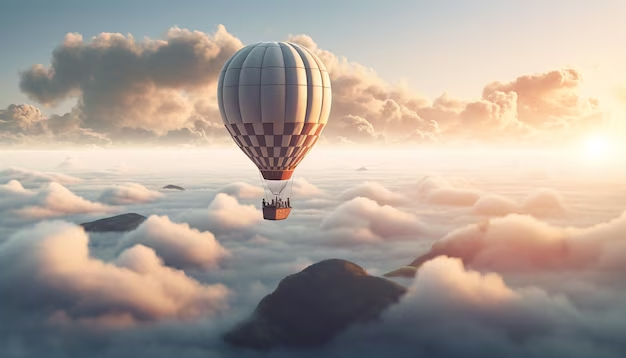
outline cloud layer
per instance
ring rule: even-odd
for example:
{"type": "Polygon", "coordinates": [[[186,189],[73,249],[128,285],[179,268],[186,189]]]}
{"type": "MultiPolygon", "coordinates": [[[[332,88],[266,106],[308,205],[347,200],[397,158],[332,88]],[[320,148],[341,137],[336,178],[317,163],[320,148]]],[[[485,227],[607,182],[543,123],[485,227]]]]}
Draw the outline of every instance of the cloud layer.
{"type": "MultiPolygon", "coordinates": [[[[511,153],[490,153],[484,156],[436,153],[411,168],[403,158],[389,160],[388,152],[368,155],[370,163],[389,161],[382,176],[375,164],[362,163],[363,153],[342,157],[351,165],[324,175],[330,164],[320,153],[302,169],[307,179],[293,184],[302,189],[288,221],[265,222],[259,209],[260,187],[248,184],[225,185],[227,178],[241,178],[249,163],[229,160],[215,176],[215,166],[170,166],[180,155],[162,151],[158,161],[146,161],[146,151],[101,151],[8,151],[0,154],[0,162],[29,164],[29,168],[5,172],[0,187],[0,355],[11,357],[69,356],[138,357],[256,356],[260,355],[226,346],[220,336],[252,312],[262,298],[274,290],[282,279],[322,259],[343,258],[362,265],[370,274],[381,275],[426,253],[416,276],[393,279],[409,288],[409,294],[373,325],[357,325],[319,350],[273,351],[260,354],[269,357],[423,356],[456,357],[621,357],[626,350],[622,337],[626,334],[623,234],[626,230],[624,212],[625,193],[622,168],[588,174],[589,169],[557,160],[544,162],[530,161],[511,153]],[[102,212],[68,214],[45,199],[61,177],[47,170],[69,157],[113,167],[123,160],[133,178],[151,188],[185,179],[186,191],[164,192],[158,201],[132,201],[132,210],[150,218],[130,233],[84,233],[77,223],[114,215],[102,212]],[[29,205],[53,209],[71,223],[16,216],[14,212],[29,205]],[[550,178],[530,179],[522,174],[550,167],[550,178]],[[478,213],[493,198],[492,212],[478,213]],[[369,171],[357,172],[353,168],[368,164],[369,171]],[[492,166],[500,161],[518,166],[492,166]]],[[[125,186],[129,173],[82,167],[54,201],[56,205],[75,197],[93,200],[106,188],[125,186]]],[[[206,158],[206,151],[186,152],[190,164],[206,158]]],[[[328,159],[345,155],[332,150],[328,159]]],[[[123,213],[123,206],[113,206],[119,213],[123,213]]]]}
{"type": "Polygon", "coordinates": [[[4,211],[22,218],[29,219],[39,219],[83,213],[100,213],[113,211],[112,208],[100,203],[90,201],[76,195],[68,189],[60,184],[52,182],[37,190],[26,190],[18,180],[12,180],[4,185],[0,186],[0,198],[2,202],[0,205],[0,212],[4,211]]]}
{"type": "Polygon", "coordinates": [[[435,141],[496,142],[502,143],[512,137],[525,142],[545,138],[549,134],[553,135],[552,141],[565,141],[564,134],[579,134],[594,127],[601,126],[604,119],[597,99],[585,97],[580,94],[582,75],[578,70],[569,68],[521,76],[509,82],[494,81],[484,87],[481,98],[476,100],[466,100],[455,98],[446,93],[431,101],[418,95],[409,88],[387,83],[371,69],[319,48],[312,38],[306,35],[295,35],[289,39],[313,50],[326,65],[333,85],[333,108],[326,135],[339,142],[396,143],[429,143],[435,141]]]}
{"type": "Polygon", "coordinates": [[[263,188],[256,186],[243,182],[235,182],[224,186],[217,190],[219,193],[223,193],[240,199],[258,199],[264,197],[264,192],[263,188]]]}
{"type": "MultiPolygon", "coordinates": [[[[215,95],[217,78],[225,61],[244,45],[221,24],[212,34],[173,27],[160,39],[137,40],[130,34],[102,33],[86,41],[77,33],[69,33],[53,52],[49,66],[34,65],[20,73],[20,89],[39,104],[51,105],[70,98],[78,98],[77,105],[70,113],[44,117],[36,107],[26,104],[12,105],[0,111],[0,141],[12,144],[33,145],[51,142],[98,145],[195,145],[211,143],[232,143],[222,125],[215,95]]],[[[567,68],[520,76],[509,81],[493,81],[484,86],[479,99],[460,99],[446,93],[432,100],[422,97],[409,87],[387,83],[374,70],[322,49],[308,35],[294,35],[287,39],[307,47],[321,58],[329,72],[333,88],[333,106],[329,123],[319,143],[382,145],[430,143],[470,142],[509,143],[512,137],[519,143],[537,142],[542,139],[560,143],[603,125],[604,119],[598,100],[581,95],[582,75],[577,69],[567,68]]]]}
{"type": "Polygon", "coordinates": [[[482,195],[473,205],[473,210],[479,214],[493,216],[502,216],[513,213],[528,214],[539,217],[549,217],[560,216],[564,214],[568,211],[567,205],[563,196],[555,190],[551,189],[540,189],[532,192],[519,203],[504,196],[493,194],[482,195]]]}
{"type": "Polygon", "coordinates": [[[425,177],[418,182],[414,189],[412,188],[413,195],[427,203],[438,205],[467,206],[474,205],[482,193],[465,180],[454,178],[430,177],[425,177]]]}
{"type": "Polygon", "coordinates": [[[586,339],[584,332],[592,327],[606,333],[611,324],[594,319],[592,313],[584,311],[562,296],[552,295],[537,287],[512,288],[506,284],[500,275],[492,273],[485,274],[466,269],[459,259],[440,257],[424,264],[418,272],[407,293],[398,305],[392,306],[386,313],[380,324],[354,328],[340,343],[344,349],[343,354],[355,354],[362,351],[371,356],[384,353],[402,357],[425,355],[436,357],[500,357],[556,357],[613,356],[620,349],[615,345],[613,349],[597,346],[602,339],[595,340],[589,335],[586,339]]]}
{"type": "Polygon", "coordinates": [[[20,88],[33,100],[48,105],[73,97],[79,98],[76,110],[57,121],[64,133],[80,131],[98,134],[105,138],[111,138],[118,143],[133,143],[150,142],[154,144],[168,144],[203,142],[216,131],[220,136],[224,136],[215,98],[215,84],[223,63],[243,45],[220,24],[213,35],[174,27],[168,30],[163,39],[137,41],[131,35],[125,36],[118,33],[102,33],[85,42],[80,34],[70,32],[53,53],[50,67],[35,65],[21,73],[20,88]]]}
{"type": "Polygon", "coordinates": [[[150,202],[162,197],[162,193],[147,189],[143,185],[136,183],[123,183],[125,184],[115,186],[105,189],[98,199],[102,202],[113,205],[125,205],[150,202]]]}
{"type": "Polygon", "coordinates": [[[19,180],[22,184],[26,184],[32,186],[38,186],[43,183],[55,182],[64,185],[79,183],[82,179],[59,173],[53,172],[44,172],[15,167],[10,167],[1,171],[0,172],[0,179],[5,181],[14,180],[19,180]]]}
{"type": "Polygon", "coordinates": [[[207,231],[201,232],[191,228],[186,224],[177,224],[170,221],[168,217],[152,215],[135,230],[123,236],[120,240],[119,247],[124,248],[132,247],[139,244],[153,249],[159,257],[161,257],[166,265],[182,269],[196,268],[205,269],[216,268],[220,260],[229,255],[228,251],[220,245],[212,233],[207,231]]]}
{"type": "Polygon", "coordinates": [[[619,217],[611,221],[586,228],[562,227],[551,225],[530,216],[514,214],[463,227],[451,232],[434,244],[430,252],[416,260],[413,264],[418,265],[439,255],[461,258],[466,265],[477,268],[495,270],[501,272],[509,272],[553,270],[622,270],[626,267],[617,258],[625,252],[621,243],[622,233],[626,225],[626,212],[619,217]]]}
{"type": "Polygon", "coordinates": [[[396,205],[406,203],[407,199],[401,195],[391,191],[379,183],[375,182],[365,182],[354,187],[347,189],[340,194],[339,198],[345,201],[360,197],[368,198],[376,202],[381,205],[396,205]]]}
{"type": "Polygon", "coordinates": [[[332,238],[336,242],[358,243],[379,242],[387,240],[402,239],[407,240],[414,239],[426,231],[425,225],[414,215],[407,213],[388,205],[381,205],[369,198],[357,197],[340,205],[323,219],[320,225],[321,229],[335,234],[332,238]]]}
{"type": "Polygon", "coordinates": [[[162,319],[193,319],[212,314],[224,308],[228,290],[222,285],[204,285],[189,277],[183,272],[165,266],[153,250],[142,245],[136,245],[124,251],[112,262],[104,262],[90,257],[88,246],[89,238],[81,228],[65,222],[46,222],[18,232],[0,246],[0,283],[3,309],[16,309],[20,312],[38,311],[46,315],[52,323],[61,324],[82,323],[92,325],[113,326],[125,326],[162,319]]]}
{"type": "Polygon", "coordinates": [[[252,205],[241,205],[236,198],[224,193],[218,193],[209,205],[208,209],[200,210],[192,210],[185,212],[179,216],[179,220],[189,223],[193,227],[202,230],[207,230],[218,233],[223,233],[246,229],[258,223],[263,220],[262,213],[252,205]]]}

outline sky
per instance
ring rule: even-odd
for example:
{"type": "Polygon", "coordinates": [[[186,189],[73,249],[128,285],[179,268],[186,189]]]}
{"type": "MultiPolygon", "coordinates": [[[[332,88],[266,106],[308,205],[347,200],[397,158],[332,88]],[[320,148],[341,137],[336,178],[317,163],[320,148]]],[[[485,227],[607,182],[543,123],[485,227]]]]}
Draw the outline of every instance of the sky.
{"type": "MultiPolygon", "coordinates": [[[[348,61],[330,72],[335,94],[330,124],[321,142],[365,142],[369,145],[396,143],[411,144],[473,142],[501,143],[519,142],[560,144],[573,138],[578,143],[597,131],[624,136],[624,92],[626,77],[621,66],[626,59],[621,42],[626,34],[620,16],[626,9],[622,1],[441,1],[321,1],[312,6],[290,2],[215,2],[187,1],[175,6],[168,1],[96,2],[66,1],[5,1],[0,4],[0,45],[5,48],[0,69],[0,116],[7,121],[11,104],[30,104],[42,112],[30,116],[29,121],[49,120],[32,130],[5,129],[5,142],[29,146],[55,143],[105,145],[155,145],[154,130],[163,143],[220,143],[210,131],[221,119],[211,110],[215,76],[199,72],[201,86],[184,77],[176,88],[149,80],[139,83],[132,78],[115,90],[124,94],[112,99],[106,83],[80,80],[68,94],[56,94],[53,102],[41,96],[45,88],[20,85],[32,65],[41,64],[50,71],[53,53],[60,53],[67,33],[81,34],[85,52],[92,38],[106,32],[132,36],[141,52],[148,40],[168,39],[171,27],[204,33],[209,45],[221,24],[233,42],[223,55],[205,60],[219,69],[228,54],[245,45],[260,41],[295,40],[306,46],[314,45],[324,61],[348,61]],[[154,84],[160,96],[181,96],[178,104],[189,109],[165,115],[157,112],[157,101],[152,101],[152,107],[128,109],[126,90],[154,84]],[[171,123],[172,136],[163,135],[153,124],[145,124],[145,116],[171,123]],[[350,94],[346,101],[362,94],[368,108],[344,107],[340,93],[350,94]],[[379,122],[410,123],[408,128],[399,123],[397,131],[419,133],[405,138],[379,122]],[[375,99],[365,97],[374,82],[384,92],[375,99]],[[504,83],[490,97],[484,88],[496,82],[504,83]],[[397,117],[384,110],[391,99],[397,106],[397,117]],[[108,125],[121,117],[129,117],[123,128],[108,125]],[[71,113],[62,126],[52,116],[71,113]],[[543,81],[556,71],[563,75],[554,82],[543,81]],[[353,139],[341,129],[369,135],[353,139]],[[536,76],[523,90],[525,76],[536,76]],[[350,74],[360,78],[361,84],[353,85],[350,74]],[[69,120],[79,132],[68,130],[69,120]],[[197,97],[202,97],[205,103],[199,107],[197,97]]],[[[102,71],[112,70],[105,58],[91,63],[102,71]]],[[[175,70],[165,66],[161,71],[175,70]]]]}
{"type": "Polygon", "coordinates": [[[624,79],[617,66],[626,59],[626,55],[618,44],[626,32],[620,18],[626,7],[621,1],[569,1],[565,3],[557,1],[403,1],[322,1],[309,8],[282,1],[240,1],[218,2],[188,1],[172,7],[169,1],[112,1],[107,3],[72,1],[8,1],[2,3],[2,32],[0,44],[13,50],[3,57],[1,105],[25,101],[17,87],[17,73],[36,63],[48,64],[51,52],[67,32],[77,32],[88,38],[103,32],[131,33],[138,39],[145,37],[159,38],[171,25],[211,33],[221,23],[245,44],[261,41],[283,40],[290,34],[308,34],[325,49],[374,69],[386,80],[392,82],[405,81],[418,91],[432,97],[447,91],[462,97],[476,97],[480,95],[481,85],[495,79],[505,80],[518,75],[567,66],[576,66],[589,72],[596,66],[617,75],[616,82],[624,79]]]}

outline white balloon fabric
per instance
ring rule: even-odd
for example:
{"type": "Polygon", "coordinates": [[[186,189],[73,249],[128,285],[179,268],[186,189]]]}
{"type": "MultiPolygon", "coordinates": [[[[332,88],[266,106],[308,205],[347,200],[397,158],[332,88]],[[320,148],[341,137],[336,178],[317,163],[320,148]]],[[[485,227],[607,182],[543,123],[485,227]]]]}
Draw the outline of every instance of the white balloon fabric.
{"type": "Polygon", "coordinates": [[[290,179],[293,171],[314,145],[327,122],[331,107],[331,87],[329,75],[322,61],[313,53],[306,48],[295,43],[283,42],[261,42],[244,47],[232,56],[224,65],[218,83],[218,102],[223,122],[236,143],[259,169],[266,180],[283,180],[290,179]]]}

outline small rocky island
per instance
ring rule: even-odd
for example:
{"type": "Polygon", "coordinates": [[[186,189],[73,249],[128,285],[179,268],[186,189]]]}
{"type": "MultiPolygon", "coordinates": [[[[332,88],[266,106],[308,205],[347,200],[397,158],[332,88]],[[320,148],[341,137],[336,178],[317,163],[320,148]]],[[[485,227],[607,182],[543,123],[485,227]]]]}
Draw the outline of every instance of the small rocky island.
{"type": "Polygon", "coordinates": [[[146,217],[142,215],[134,213],[128,213],[120,215],[80,224],[87,232],[121,232],[134,230],[142,223],[146,220],[146,217]]]}
{"type": "Polygon", "coordinates": [[[292,347],[315,347],[327,343],[336,335],[351,325],[376,320],[387,307],[397,302],[406,291],[404,287],[386,279],[372,276],[359,266],[351,262],[339,259],[329,259],[312,265],[300,272],[284,278],[279,284],[276,290],[261,300],[251,318],[242,323],[224,336],[226,342],[235,346],[264,350],[279,346],[292,347]]]}
{"type": "Polygon", "coordinates": [[[383,275],[386,277],[413,277],[416,275],[417,267],[406,265],[408,266],[403,266],[397,269],[392,271],[385,274],[383,275]]]}
{"type": "Polygon", "coordinates": [[[450,253],[440,252],[435,246],[430,251],[424,254],[417,258],[412,262],[408,265],[404,266],[390,272],[384,274],[385,277],[405,277],[410,278],[415,276],[417,270],[422,264],[439,256],[444,255],[451,257],[458,257],[450,253]]]}

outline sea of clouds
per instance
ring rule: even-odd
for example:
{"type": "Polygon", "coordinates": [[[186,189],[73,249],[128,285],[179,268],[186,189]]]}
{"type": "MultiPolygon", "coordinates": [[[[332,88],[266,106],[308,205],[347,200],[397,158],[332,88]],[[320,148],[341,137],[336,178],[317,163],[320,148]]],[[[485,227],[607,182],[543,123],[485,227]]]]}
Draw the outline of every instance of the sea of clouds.
{"type": "Polygon", "coordinates": [[[174,150],[0,151],[0,357],[137,357],[320,356],[539,357],[623,357],[626,353],[626,286],[622,278],[626,270],[626,169],[607,163],[593,163],[565,153],[395,150],[314,150],[296,171],[291,201],[294,208],[288,220],[277,222],[262,221],[260,202],[264,192],[257,171],[240,151],[215,149],[174,150]],[[281,279],[325,258],[342,258],[356,263],[377,276],[407,264],[426,254],[415,278],[393,278],[410,289],[400,303],[390,308],[377,323],[352,327],[327,346],[316,350],[279,350],[261,353],[233,348],[222,342],[221,335],[250,314],[262,297],[273,291],[281,279]],[[124,233],[86,233],[77,224],[131,211],[149,217],[138,229],[124,233]],[[168,184],[184,186],[185,191],[161,189],[168,184]]]}

